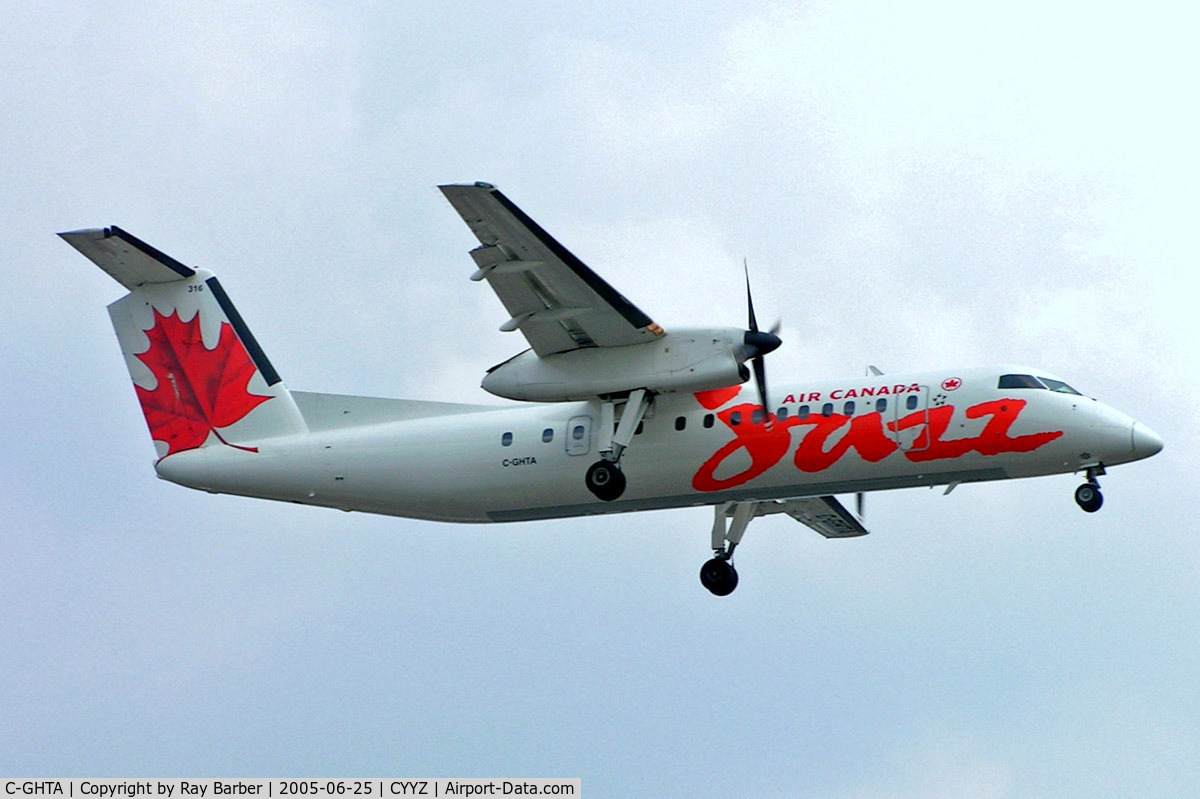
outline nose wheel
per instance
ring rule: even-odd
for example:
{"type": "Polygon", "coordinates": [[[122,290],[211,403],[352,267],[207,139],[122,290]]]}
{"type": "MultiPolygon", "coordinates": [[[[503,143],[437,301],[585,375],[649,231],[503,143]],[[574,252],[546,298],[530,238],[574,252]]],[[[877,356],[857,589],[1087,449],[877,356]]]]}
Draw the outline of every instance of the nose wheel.
{"type": "Polygon", "coordinates": [[[1103,503],[1103,497],[1099,485],[1093,482],[1089,482],[1078,487],[1075,492],[1075,500],[1082,510],[1089,513],[1093,513],[1099,510],[1103,503]]]}
{"type": "Polygon", "coordinates": [[[1089,467],[1087,471],[1087,482],[1077,488],[1074,495],[1075,500],[1082,510],[1089,513],[1093,513],[1099,510],[1103,503],[1103,498],[1098,481],[1098,476],[1104,474],[1103,467],[1089,467]]]}

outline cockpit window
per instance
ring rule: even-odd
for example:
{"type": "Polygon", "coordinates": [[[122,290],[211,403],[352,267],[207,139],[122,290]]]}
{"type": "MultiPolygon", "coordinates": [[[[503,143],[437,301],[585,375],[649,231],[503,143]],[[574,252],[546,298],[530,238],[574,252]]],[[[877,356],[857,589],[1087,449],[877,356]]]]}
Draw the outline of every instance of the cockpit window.
{"type": "Polygon", "coordinates": [[[1051,390],[1057,392],[1075,395],[1081,395],[1079,392],[1064,382],[1046,377],[1040,377],[1039,380],[1047,386],[1051,390]]]}
{"type": "Polygon", "coordinates": [[[1006,389],[1025,388],[1044,389],[1045,387],[1038,379],[1030,375],[1011,374],[1000,376],[997,388],[1006,389]]]}

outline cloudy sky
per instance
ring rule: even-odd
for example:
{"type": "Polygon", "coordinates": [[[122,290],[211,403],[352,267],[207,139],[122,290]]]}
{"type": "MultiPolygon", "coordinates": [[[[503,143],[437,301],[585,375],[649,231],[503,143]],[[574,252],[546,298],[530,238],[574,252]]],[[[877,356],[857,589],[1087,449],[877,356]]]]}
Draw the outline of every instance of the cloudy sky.
{"type": "Polygon", "coordinates": [[[1200,526],[1194,518],[1197,374],[1200,163],[1195,92],[1197,13],[1186,3],[947,2],[427,3],[216,2],[212,3],[15,2],[0,29],[0,259],[9,285],[0,352],[0,774],[56,776],[581,776],[587,796],[974,797],[1196,796],[1200,788],[1200,526]],[[756,521],[738,554],[739,591],[718,601],[698,585],[711,515],[702,509],[491,527],[458,527],[203,495],[154,479],[153,451],[104,309],[123,290],[52,234],[116,223],[180,260],[214,269],[291,388],[482,402],[481,373],[525,344],[496,330],[505,315],[487,288],[467,281],[474,240],[435,185],[490,180],[663,325],[741,325],[741,258],[752,266],[760,319],[782,318],[785,346],[769,359],[773,383],[990,361],[1035,363],[1151,425],[1168,443],[1162,455],[1109,473],[1104,511],[1087,516],[1071,500],[1075,476],[871,496],[868,538],[828,542],[784,517],[756,521]]]}

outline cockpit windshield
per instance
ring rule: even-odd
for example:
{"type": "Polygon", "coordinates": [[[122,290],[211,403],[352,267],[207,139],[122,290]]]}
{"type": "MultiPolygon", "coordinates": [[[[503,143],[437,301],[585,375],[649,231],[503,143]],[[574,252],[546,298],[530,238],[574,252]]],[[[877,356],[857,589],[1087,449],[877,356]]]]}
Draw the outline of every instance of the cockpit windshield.
{"type": "Polygon", "coordinates": [[[1082,394],[1064,382],[1046,377],[1041,377],[1040,379],[1050,390],[1061,393],[1076,395],[1082,394]]]}
{"type": "Polygon", "coordinates": [[[1019,374],[1009,374],[1000,376],[998,383],[998,389],[1048,389],[1055,392],[1076,395],[1082,395],[1078,391],[1062,381],[1046,377],[1035,377],[1031,375],[1019,374]]]}
{"type": "Polygon", "coordinates": [[[1047,388],[1039,380],[1031,375],[1010,374],[999,377],[998,388],[1003,389],[1027,388],[1032,389],[1042,389],[1047,388]]]}

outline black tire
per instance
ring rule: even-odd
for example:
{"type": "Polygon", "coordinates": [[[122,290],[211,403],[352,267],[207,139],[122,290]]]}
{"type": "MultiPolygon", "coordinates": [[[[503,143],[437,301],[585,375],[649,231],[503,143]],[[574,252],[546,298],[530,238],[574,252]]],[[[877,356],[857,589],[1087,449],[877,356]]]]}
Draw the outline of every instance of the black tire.
{"type": "Polygon", "coordinates": [[[1087,483],[1078,487],[1075,492],[1075,500],[1080,507],[1086,512],[1093,513],[1099,510],[1103,503],[1103,497],[1098,486],[1092,483],[1087,483]]]}
{"type": "Polygon", "coordinates": [[[728,596],[738,585],[738,574],[732,565],[727,561],[717,558],[712,558],[703,565],[700,571],[700,579],[705,588],[717,596],[728,596]]]}
{"type": "Polygon", "coordinates": [[[617,464],[610,461],[602,460],[595,463],[588,469],[585,480],[588,489],[596,496],[603,501],[613,501],[622,495],[626,487],[626,478],[617,464]]]}

